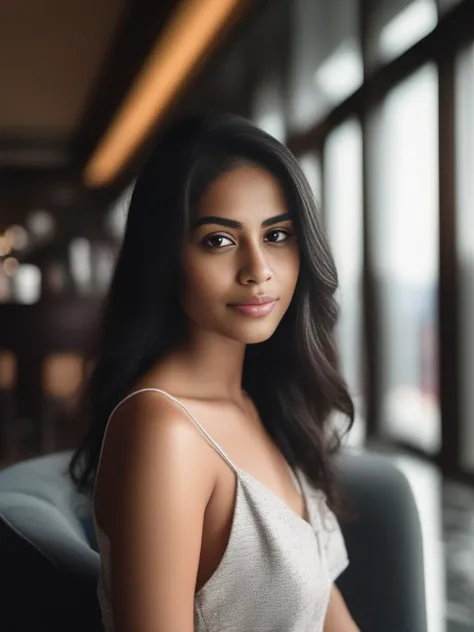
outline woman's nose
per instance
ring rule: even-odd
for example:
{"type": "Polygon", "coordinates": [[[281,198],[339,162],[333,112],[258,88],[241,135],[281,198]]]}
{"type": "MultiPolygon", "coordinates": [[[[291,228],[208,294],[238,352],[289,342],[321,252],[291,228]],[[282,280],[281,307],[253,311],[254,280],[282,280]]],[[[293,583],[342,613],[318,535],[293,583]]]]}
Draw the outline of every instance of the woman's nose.
{"type": "Polygon", "coordinates": [[[259,284],[270,279],[272,275],[272,272],[264,254],[258,246],[248,247],[246,252],[245,259],[241,266],[239,276],[241,281],[246,282],[252,281],[259,284]]]}

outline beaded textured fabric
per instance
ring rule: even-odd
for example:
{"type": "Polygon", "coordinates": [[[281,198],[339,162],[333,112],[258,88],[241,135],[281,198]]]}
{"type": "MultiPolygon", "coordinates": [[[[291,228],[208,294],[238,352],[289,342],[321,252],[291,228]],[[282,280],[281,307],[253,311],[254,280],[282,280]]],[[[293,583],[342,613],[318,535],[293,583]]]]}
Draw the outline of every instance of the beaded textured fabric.
{"type": "MultiPolygon", "coordinates": [[[[116,406],[109,417],[109,421],[118,406],[129,397],[144,391],[157,391],[169,397],[186,411],[196,425],[236,474],[237,492],[229,540],[223,556],[213,575],[195,595],[194,608],[194,632],[322,632],[332,584],[349,563],[345,544],[336,517],[327,505],[325,493],[314,488],[301,470],[289,470],[299,486],[305,502],[309,522],[298,515],[279,497],[246,472],[235,466],[220,447],[180,401],[161,389],[147,388],[131,393],[116,406]]],[[[110,543],[93,516],[101,560],[101,568],[97,591],[105,632],[113,632],[112,599],[110,588],[110,543]]]]}

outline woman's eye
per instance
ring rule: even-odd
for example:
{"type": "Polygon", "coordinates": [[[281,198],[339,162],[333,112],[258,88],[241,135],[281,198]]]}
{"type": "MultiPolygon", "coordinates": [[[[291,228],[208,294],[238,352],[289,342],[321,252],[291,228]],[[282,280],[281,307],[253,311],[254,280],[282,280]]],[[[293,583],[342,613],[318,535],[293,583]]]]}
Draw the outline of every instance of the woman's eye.
{"type": "MultiPolygon", "coordinates": [[[[231,244],[233,243],[230,239],[224,235],[220,234],[216,234],[202,240],[201,244],[202,243],[206,248],[215,250],[220,249],[230,244],[223,243],[222,240],[227,241],[231,244]]],[[[270,239],[271,242],[276,243],[286,242],[290,238],[292,237],[292,233],[290,233],[284,230],[276,230],[276,229],[267,233],[264,239],[268,239],[269,236],[279,235],[283,235],[286,237],[282,239],[274,239],[270,239]]]]}
{"type": "Polygon", "coordinates": [[[226,240],[230,242],[229,238],[223,235],[216,234],[204,239],[202,242],[203,245],[211,249],[218,249],[222,246],[221,242],[221,246],[209,245],[211,242],[215,242],[214,243],[218,240],[226,240]]]}
{"type": "Polygon", "coordinates": [[[285,235],[285,239],[275,240],[277,243],[283,241],[287,241],[292,235],[292,234],[286,231],[282,230],[277,230],[275,229],[267,233],[267,237],[270,235],[281,234],[285,235]]]}

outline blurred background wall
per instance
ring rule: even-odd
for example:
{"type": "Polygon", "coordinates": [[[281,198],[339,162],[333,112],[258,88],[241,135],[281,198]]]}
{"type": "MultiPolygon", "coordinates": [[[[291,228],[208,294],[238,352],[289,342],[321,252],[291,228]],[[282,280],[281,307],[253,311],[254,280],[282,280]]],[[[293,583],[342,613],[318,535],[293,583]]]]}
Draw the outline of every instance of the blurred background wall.
{"type": "Polygon", "coordinates": [[[357,405],[357,421],[347,440],[350,447],[367,447],[391,454],[414,479],[426,527],[445,548],[427,552],[427,572],[440,577],[431,584],[431,630],[474,630],[474,420],[474,1],[465,0],[193,0],[150,2],[142,0],[2,0],[0,7],[0,434],[1,465],[31,456],[73,447],[82,429],[70,421],[85,368],[82,358],[93,332],[121,243],[132,184],[161,126],[173,117],[196,111],[230,111],[244,115],[288,145],[301,162],[316,195],[340,273],[341,316],[336,333],[344,372],[357,405]]]}

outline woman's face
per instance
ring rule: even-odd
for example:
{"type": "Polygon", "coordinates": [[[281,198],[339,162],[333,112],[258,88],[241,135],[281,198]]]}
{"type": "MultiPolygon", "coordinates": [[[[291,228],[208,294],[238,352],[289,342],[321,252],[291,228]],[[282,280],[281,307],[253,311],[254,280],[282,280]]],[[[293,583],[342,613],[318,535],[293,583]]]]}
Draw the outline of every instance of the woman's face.
{"type": "Polygon", "coordinates": [[[295,229],[289,215],[284,193],[278,182],[269,172],[257,166],[241,165],[221,175],[211,183],[200,200],[182,255],[184,285],[181,300],[185,313],[200,329],[209,330],[246,344],[262,342],[271,336],[291,303],[299,273],[300,260],[295,229]],[[243,313],[230,305],[244,303],[253,297],[267,295],[276,299],[272,309],[268,314],[256,317],[243,313]]]}

